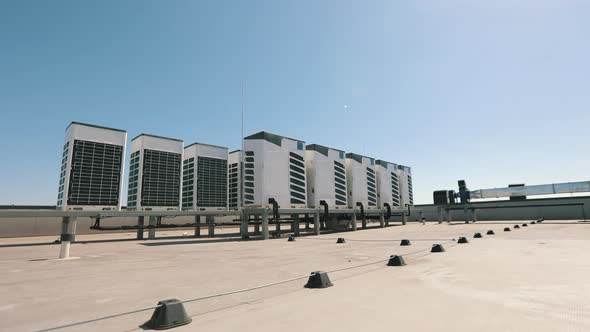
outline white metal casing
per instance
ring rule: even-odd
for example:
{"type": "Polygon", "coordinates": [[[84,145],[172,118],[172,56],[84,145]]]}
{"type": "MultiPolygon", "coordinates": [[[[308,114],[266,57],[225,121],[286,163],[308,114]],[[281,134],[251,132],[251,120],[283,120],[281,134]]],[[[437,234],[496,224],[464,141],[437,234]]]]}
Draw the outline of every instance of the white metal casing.
{"type": "MultiPolygon", "coordinates": [[[[164,137],[142,133],[133,139],[131,143],[131,155],[128,194],[128,210],[168,211],[180,210],[181,200],[182,160],[183,152],[183,141],[178,139],[164,137]],[[170,153],[179,156],[178,166],[178,185],[173,185],[171,189],[178,190],[177,204],[168,204],[159,206],[143,203],[146,195],[144,191],[144,181],[145,155],[147,150],[153,151],[170,153]],[[132,179],[137,175],[137,186],[132,188],[132,179]],[[136,154],[138,168],[134,170],[134,154],[136,154]],[[132,195],[136,195],[135,205],[130,204],[132,195]]],[[[165,185],[170,186],[170,183],[165,183],[165,185]]]]}
{"type": "Polygon", "coordinates": [[[340,150],[335,149],[315,144],[307,145],[305,153],[308,196],[307,202],[309,207],[320,208],[320,201],[325,201],[331,209],[348,208],[348,206],[345,165],[345,152],[340,150]]]}
{"type": "Polygon", "coordinates": [[[413,197],[413,187],[411,167],[406,166],[402,165],[398,165],[398,174],[400,185],[400,199],[403,209],[407,204],[411,206],[415,205],[414,204],[413,197]]]}
{"type": "Polygon", "coordinates": [[[240,209],[242,202],[242,192],[243,188],[242,183],[242,150],[236,150],[229,153],[228,160],[228,205],[229,209],[240,209]]]}
{"type": "Polygon", "coordinates": [[[384,204],[388,203],[392,209],[398,209],[400,206],[400,192],[398,172],[398,165],[393,163],[377,159],[375,169],[376,169],[378,201],[378,205],[380,208],[384,208],[384,204]]]}
{"type": "Polygon", "coordinates": [[[228,183],[227,170],[228,148],[214,145],[199,143],[194,143],[184,147],[183,162],[183,188],[182,209],[187,210],[195,209],[202,210],[223,210],[227,209],[227,193],[228,183]],[[225,162],[224,168],[225,172],[224,180],[225,184],[225,196],[223,206],[199,206],[197,191],[199,190],[199,186],[203,179],[198,179],[199,157],[202,157],[216,159],[225,162]],[[192,174],[186,174],[188,163],[192,159],[191,164],[194,166],[192,174]],[[191,185],[192,189],[185,188],[185,186],[188,181],[192,181],[191,185]],[[185,202],[185,197],[184,196],[190,193],[190,201],[185,202]],[[190,206],[185,206],[186,202],[190,206]]]}
{"type": "Polygon", "coordinates": [[[123,130],[99,126],[77,122],[71,122],[66,131],[62,155],[62,162],[58,192],[58,197],[57,208],[64,210],[87,210],[91,211],[98,210],[121,210],[125,159],[127,138],[127,132],[123,130]],[[121,152],[119,167],[117,186],[118,188],[117,202],[112,204],[104,205],[68,204],[71,186],[72,165],[74,154],[74,146],[76,141],[100,143],[116,146],[121,152]]]}
{"type": "Polygon", "coordinates": [[[265,132],[260,132],[244,138],[244,193],[243,197],[245,206],[270,206],[269,199],[274,198],[280,207],[287,208],[287,207],[300,208],[307,206],[304,142],[302,141],[265,132]]]}
{"type": "Polygon", "coordinates": [[[345,162],[346,168],[348,195],[348,203],[351,208],[356,207],[357,203],[362,203],[365,209],[373,209],[377,208],[376,185],[374,159],[356,154],[352,153],[347,153],[345,162]],[[374,174],[371,180],[370,174],[374,174]]]}

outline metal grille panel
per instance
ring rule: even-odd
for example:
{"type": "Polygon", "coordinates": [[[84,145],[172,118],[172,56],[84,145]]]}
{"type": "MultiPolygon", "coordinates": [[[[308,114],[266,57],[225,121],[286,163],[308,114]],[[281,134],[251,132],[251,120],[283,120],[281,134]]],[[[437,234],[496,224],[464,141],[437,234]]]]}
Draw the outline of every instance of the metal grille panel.
{"type": "Polygon", "coordinates": [[[190,158],[183,161],[183,180],[182,193],[183,191],[182,198],[182,208],[185,209],[193,208],[194,206],[194,162],[194,158],[190,158]]]}
{"type": "Polygon", "coordinates": [[[227,160],[199,156],[197,166],[197,207],[221,207],[225,208],[227,205],[227,160]]]}
{"type": "Polygon", "coordinates": [[[290,180],[290,200],[291,204],[306,204],[305,171],[304,158],[296,153],[290,152],[290,180]]]}
{"type": "Polygon", "coordinates": [[[128,198],[127,207],[136,207],[137,205],[138,181],[139,177],[140,155],[140,151],[136,151],[131,154],[130,165],[129,179],[128,190],[128,198]]]}
{"type": "Polygon", "coordinates": [[[119,203],[119,192],[121,180],[122,160],[122,156],[123,146],[79,140],[75,140],[74,142],[68,199],[68,205],[82,205],[115,206],[119,203]]]}
{"type": "Polygon", "coordinates": [[[179,206],[180,186],[181,154],[176,153],[144,149],[143,171],[142,182],[142,195],[141,206],[166,206],[175,207],[179,206]]]}
{"type": "Polygon", "coordinates": [[[347,206],[346,187],[345,176],[345,169],[343,164],[338,162],[339,161],[334,161],[335,183],[335,204],[339,206],[347,206]]]}
{"type": "Polygon", "coordinates": [[[58,190],[58,196],[57,207],[61,207],[63,206],[63,202],[65,181],[67,170],[67,163],[69,148],[69,141],[63,146],[62,161],[60,175],[59,185],[58,190]]]}
{"type": "Polygon", "coordinates": [[[241,170],[238,163],[233,163],[229,165],[229,193],[228,197],[229,199],[228,204],[230,209],[234,209],[239,208],[240,202],[241,191],[240,182],[240,176],[241,170]]]}
{"type": "Polygon", "coordinates": [[[397,174],[395,172],[391,172],[391,177],[392,195],[392,199],[394,206],[400,206],[399,186],[399,182],[397,174]]]}
{"type": "Polygon", "coordinates": [[[244,204],[254,204],[254,170],[255,166],[254,165],[255,155],[253,151],[245,151],[244,173],[244,182],[243,180],[244,188],[244,204]]]}
{"type": "Polygon", "coordinates": [[[376,188],[376,184],[375,173],[373,169],[366,167],[367,173],[367,178],[368,200],[368,205],[371,206],[377,206],[376,188]]]}
{"type": "Polygon", "coordinates": [[[412,178],[409,174],[408,176],[408,186],[409,204],[412,205],[413,205],[413,193],[412,178]]]}

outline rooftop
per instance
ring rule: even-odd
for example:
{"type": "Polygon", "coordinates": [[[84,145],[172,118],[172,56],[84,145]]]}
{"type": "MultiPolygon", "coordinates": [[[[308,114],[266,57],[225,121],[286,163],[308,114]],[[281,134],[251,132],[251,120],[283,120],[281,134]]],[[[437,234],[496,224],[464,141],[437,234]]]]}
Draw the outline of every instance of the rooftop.
{"type": "MultiPolygon", "coordinates": [[[[590,330],[587,277],[590,272],[590,226],[586,223],[546,222],[505,233],[501,229],[512,224],[496,222],[465,224],[412,223],[408,225],[317,236],[298,237],[296,242],[289,242],[284,238],[267,241],[233,241],[225,237],[197,239],[190,237],[140,241],[130,240],[135,233],[80,235],[76,238],[83,243],[72,244],[72,255],[80,258],[62,261],[53,260],[59,249],[59,245],[25,245],[34,242],[53,241],[56,237],[0,239],[0,266],[3,300],[0,310],[3,326],[13,331],[39,330],[154,306],[160,300],[174,298],[185,300],[272,283],[292,278],[302,278],[270,287],[186,303],[185,308],[194,321],[173,331],[231,331],[256,326],[256,331],[391,331],[392,327],[407,331],[514,331],[533,330],[537,331],[590,330]],[[332,271],[329,276],[335,286],[325,289],[305,289],[306,275],[317,270],[332,271]],[[391,254],[403,255],[408,265],[403,267],[389,267],[384,263],[391,254]],[[430,254],[429,250],[433,243],[443,243],[447,252],[430,254]],[[465,235],[471,243],[459,244],[451,240],[465,235]],[[412,246],[400,247],[399,239],[411,239],[412,246]],[[336,237],[345,237],[348,243],[336,245],[336,237]],[[473,239],[474,232],[482,232],[484,239],[473,239]],[[484,235],[492,228],[497,235],[484,235]]],[[[152,316],[150,310],[88,323],[70,329],[78,331],[142,331],[139,327],[152,316]]],[[[182,231],[164,231],[161,235],[182,235],[182,231]]]]}

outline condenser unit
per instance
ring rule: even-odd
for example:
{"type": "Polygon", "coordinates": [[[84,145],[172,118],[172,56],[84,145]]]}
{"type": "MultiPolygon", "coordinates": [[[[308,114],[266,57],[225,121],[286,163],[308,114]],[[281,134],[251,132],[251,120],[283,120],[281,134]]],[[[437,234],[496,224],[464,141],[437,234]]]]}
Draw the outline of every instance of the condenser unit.
{"type": "Polygon", "coordinates": [[[260,132],[244,138],[244,194],[243,198],[245,206],[269,206],[269,199],[274,199],[280,207],[285,208],[291,207],[296,208],[306,207],[307,201],[304,141],[299,140],[264,132],[260,132]]]}
{"type": "Polygon", "coordinates": [[[377,180],[378,206],[381,208],[385,207],[385,203],[389,204],[391,208],[396,209],[400,208],[400,190],[398,174],[398,165],[393,163],[377,159],[375,168],[377,180]]]}
{"type": "Polygon", "coordinates": [[[308,200],[308,207],[320,207],[320,201],[324,201],[328,204],[329,208],[348,208],[345,164],[345,152],[316,144],[306,146],[305,156],[307,176],[308,200]]]}
{"type": "Polygon", "coordinates": [[[242,202],[242,192],[243,188],[242,183],[242,150],[236,150],[229,153],[228,160],[228,205],[229,209],[240,209],[242,202]]]}
{"type": "Polygon", "coordinates": [[[228,153],[228,149],[225,147],[199,143],[194,143],[184,148],[183,163],[182,204],[182,210],[223,210],[227,209],[228,153]]]}
{"type": "Polygon", "coordinates": [[[377,192],[376,187],[375,164],[375,159],[352,153],[347,153],[345,162],[348,193],[348,205],[351,207],[356,207],[358,203],[362,203],[363,207],[367,209],[377,208],[377,192]]]}
{"type": "Polygon", "coordinates": [[[76,122],[72,122],[66,129],[65,141],[62,154],[61,169],[58,192],[57,207],[63,210],[119,210],[121,206],[121,193],[123,189],[123,174],[127,136],[127,131],[76,122]]]}
{"type": "Polygon", "coordinates": [[[414,206],[412,178],[411,168],[407,166],[398,165],[398,174],[400,185],[400,200],[403,208],[407,205],[414,206]]]}
{"type": "Polygon", "coordinates": [[[183,144],[182,140],[146,134],[141,134],[132,140],[128,192],[128,210],[157,210],[161,211],[180,210],[183,144]]]}

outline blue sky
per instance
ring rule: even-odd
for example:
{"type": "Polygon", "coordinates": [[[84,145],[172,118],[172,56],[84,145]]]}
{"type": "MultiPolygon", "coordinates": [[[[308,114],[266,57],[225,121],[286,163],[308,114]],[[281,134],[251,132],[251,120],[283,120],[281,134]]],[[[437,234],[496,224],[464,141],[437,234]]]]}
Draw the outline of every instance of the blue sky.
{"type": "Polygon", "coordinates": [[[0,165],[0,204],[55,204],[64,129],[73,120],[127,129],[131,138],[141,132],[239,148],[241,88],[244,84],[245,133],[268,131],[412,166],[417,203],[431,203],[433,189],[455,189],[457,179],[466,179],[470,189],[505,186],[509,183],[546,183],[589,179],[590,63],[590,1],[509,0],[327,1],[109,1],[5,1],[0,2],[0,148],[4,156],[0,165]]]}

